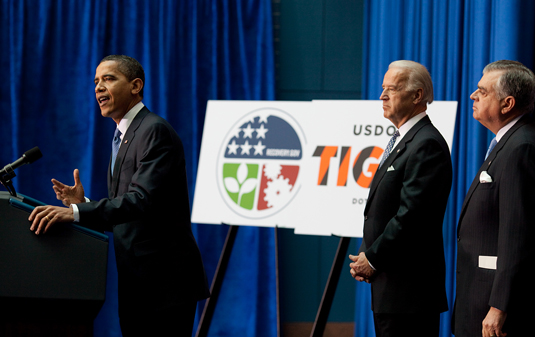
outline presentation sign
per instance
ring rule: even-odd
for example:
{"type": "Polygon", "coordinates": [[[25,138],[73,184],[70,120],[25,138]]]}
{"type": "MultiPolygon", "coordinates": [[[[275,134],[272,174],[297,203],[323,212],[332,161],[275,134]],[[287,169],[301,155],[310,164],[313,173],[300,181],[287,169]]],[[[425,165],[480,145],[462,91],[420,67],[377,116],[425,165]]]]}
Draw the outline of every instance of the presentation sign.
{"type": "MultiPolygon", "coordinates": [[[[319,100],[307,102],[273,101],[208,101],[193,205],[192,222],[210,224],[224,224],[269,227],[293,228],[297,234],[330,235],[362,237],[363,213],[369,191],[369,187],[379,163],[385,146],[396,129],[383,115],[382,101],[366,101],[319,100]]],[[[457,108],[457,102],[436,101],[428,106],[428,113],[433,123],[443,135],[451,149],[457,108]]]]}

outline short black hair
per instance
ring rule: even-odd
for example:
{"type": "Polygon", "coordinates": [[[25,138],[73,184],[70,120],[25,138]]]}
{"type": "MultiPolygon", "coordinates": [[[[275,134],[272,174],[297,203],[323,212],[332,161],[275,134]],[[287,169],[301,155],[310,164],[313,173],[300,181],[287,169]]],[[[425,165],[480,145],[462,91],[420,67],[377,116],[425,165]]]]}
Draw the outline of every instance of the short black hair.
{"type": "MultiPolygon", "coordinates": [[[[135,59],[129,56],[123,55],[110,55],[103,58],[100,63],[107,61],[113,61],[117,62],[119,71],[126,76],[129,81],[131,81],[137,78],[142,80],[144,87],[145,81],[145,75],[144,70],[141,64],[135,59]]],[[[139,93],[140,97],[143,97],[143,87],[139,93]]]]}

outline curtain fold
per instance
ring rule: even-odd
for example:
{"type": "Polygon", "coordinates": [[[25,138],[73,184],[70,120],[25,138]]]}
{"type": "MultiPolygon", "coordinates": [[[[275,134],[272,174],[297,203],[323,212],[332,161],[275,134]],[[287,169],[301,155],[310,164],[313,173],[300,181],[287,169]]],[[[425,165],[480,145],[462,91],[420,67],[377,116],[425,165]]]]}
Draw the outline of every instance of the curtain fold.
{"type": "MultiPolygon", "coordinates": [[[[38,145],[45,156],[33,164],[19,169],[14,180],[17,191],[58,206],[49,179],[54,178],[71,185],[73,168],[79,168],[86,194],[94,199],[107,197],[106,174],[114,125],[113,121],[102,117],[95,100],[93,79],[96,67],[101,58],[109,54],[126,54],[135,58],[144,66],[146,77],[144,102],[149,109],[167,119],[177,131],[183,142],[186,154],[190,202],[193,198],[206,105],[208,99],[261,100],[274,100],[274,65],[270,0],[92,0],[2,0],[0,10],[0,42],[3,47],[0,53],[0,69],[5,78],[0,84],[0,133],[7,144],[0,151],[0,166],[12,162],[30,148],[38,145]]],[[[244,227],[239,231],[209,336],[276,336],[275,260],[273,229],[244,227]]],[[[200,246],[209,279],[213,276],[226,234],[226,226],[194,225],[194,232],[200,246]]],[[[107,300],[95,323],[95,336],[120,336],[116,311],[116,279],[113,250],[110,250],[107,300]]]]}
{"type": "MultiPolygon", "coordinates": [[[[472,102],[468,96],[476,89],[485,65],[499,59],[516,59],[532,69],[534,60],[533,43],[535,30],[533,20],[534,2],[526,0],[446,0],[421,1],[413,0],[390,1],[386,0],[367,0],[365,4],[363,63],[363,99],[378,99],[381,92],[382,80],[390,62],[400,59],[407,59],[419,62],[428,67],[434,83],[435,100],[454,100],[459,102],[452,153],[454,176],[443,228],[447,269],[446,284],[450,310],[441,315],[440,336],[451,336],[450,321],[454,303],[455,288],[456,238],[457,222],[465,194],[483,160],[486,148],[494,135],[472,118],[472,102]]],[[[374,336],[373,319],[369,297],[369,284],[357,284],[355,320],[356,324],[355,337],[374,336]]],[[[422,271],[421,275],[410,275],[418,282],[425,282],[425,266],[418,266],[418,257],[410,257],[410,261],[422,271]]]]}

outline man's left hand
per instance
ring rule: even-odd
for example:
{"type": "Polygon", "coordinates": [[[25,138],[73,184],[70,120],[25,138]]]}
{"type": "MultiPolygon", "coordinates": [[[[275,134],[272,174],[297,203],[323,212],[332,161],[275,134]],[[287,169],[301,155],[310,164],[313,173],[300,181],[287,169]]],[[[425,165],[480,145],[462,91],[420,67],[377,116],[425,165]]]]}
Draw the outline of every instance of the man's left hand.
{"type": "Polygon", "coordinates": [[[508,334],[501,331],[507,316],[507,313],[497,308],[491,307],[482,324],[482,337],[503,337],[508,334]]]}
{"type": "Polygon", "coordinates": [[[32,223],[30,230],[36,232],[34,233],[38,235],[42,233],[46,233],[53,224],[58,223],[68,223],[74,221],[74,217],[72,208],[59,207],[55,206],[39,206],[34,209],[30,215],[28,220],[32,223]]]}

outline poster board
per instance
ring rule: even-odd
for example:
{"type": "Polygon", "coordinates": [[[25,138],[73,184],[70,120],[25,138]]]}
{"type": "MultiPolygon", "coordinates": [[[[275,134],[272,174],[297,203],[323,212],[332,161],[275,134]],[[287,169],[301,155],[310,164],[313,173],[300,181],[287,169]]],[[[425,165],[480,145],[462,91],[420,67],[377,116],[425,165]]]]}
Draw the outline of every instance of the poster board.
{"type": "MultiPolygon", "coordinates": [[[[316,100],[305,102],[279,101],[208,101],[192,213],[192,222],[210,224],[224,224],[270,227],[293,228],[296,234],[331,235],[350,237],[362,237],[363,213],[369,190],[370,184],[385,147],[396,128],[383,116],[382,101],[346,100],[316,100]]],[[[428,113],[433,123],[442,134],[451,150],[458,102],[436,101],[428,106],[428,113]]]]}

